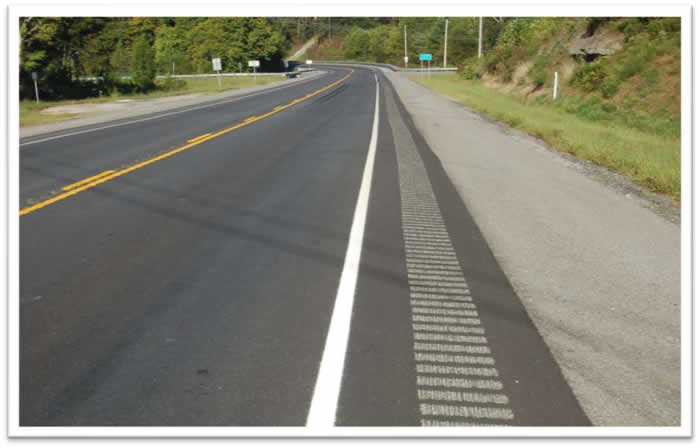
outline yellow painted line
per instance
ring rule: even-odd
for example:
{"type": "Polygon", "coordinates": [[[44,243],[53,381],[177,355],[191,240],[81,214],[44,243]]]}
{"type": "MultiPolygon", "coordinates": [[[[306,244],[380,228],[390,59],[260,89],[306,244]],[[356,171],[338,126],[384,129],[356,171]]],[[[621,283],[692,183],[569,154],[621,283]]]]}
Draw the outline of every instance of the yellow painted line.
{"type": "Polygon", "coordinates": [[[204,138],[210,135],[211,135],[211,133],[207,133],[205,134],[204,134],[189,140],[187,140],[188,143],[192,143],[199,140],[204,138]]]}
{"type": "Polygon", "coordinates": [[[243,121],[245,122],[249,122],[255,120],[256,120],[260,117],[254,116],[252,116],[247,118],[243,121]]]}
{"type": "Polygon", "coordinates": [[[101,173],[84,179],[66,186],[62,187],[62,190],[67,191],[94,180],[107,175],[114,172],[116,170],[108,170],[101,173]]]}
{"type": "MultiPolygon", "coordinates": [[[[33,205],[20,210],[19,215],[22,216],[33,212],[49,205],[60,201],[113,179],[124,175],[138,169],[172,156],[196,146],[204,142],[225,134],[277,113],[320,93],[316,92],[305,96],[300,99],[296,99],[285,105],[276,107],[271,111],[264,114],[247,120],[212,134],[206,134],[190,141],[185,145],[157,156],[118,171],[110,170],[99,175],[85,179],[75,184],[75,187],[67,191],[42,202],[33,205]]],[[[353,73],[355,69],[351,69],[351,71],[344,77],[328,85],[324,89],[329,89],[348,79],[353,73]]]]}

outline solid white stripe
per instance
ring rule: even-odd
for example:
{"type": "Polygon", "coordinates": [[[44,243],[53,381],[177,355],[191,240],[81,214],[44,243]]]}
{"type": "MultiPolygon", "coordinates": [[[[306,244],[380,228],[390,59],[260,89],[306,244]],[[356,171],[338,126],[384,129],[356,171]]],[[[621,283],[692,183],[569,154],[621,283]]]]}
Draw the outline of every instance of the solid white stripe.
{"type": "Polygon", "coordinates": [[[364,235],[377,143],[379,112],[379,83],[375,73],[376,86],[374,118],[368,152],[350,233],[347,251],[336,297],[325,346],[307,419],[307,426],[317,428],[334,426],[350,329],[351,318],[364,235]]]}

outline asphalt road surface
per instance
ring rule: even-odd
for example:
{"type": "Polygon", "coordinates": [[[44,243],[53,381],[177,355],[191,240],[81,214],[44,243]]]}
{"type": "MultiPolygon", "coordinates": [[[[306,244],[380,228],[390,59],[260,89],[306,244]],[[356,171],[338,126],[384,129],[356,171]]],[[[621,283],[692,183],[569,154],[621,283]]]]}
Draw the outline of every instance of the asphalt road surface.
{"type": "Polygon", "coordinates": [[[32,137],[20,146],[20,294],[21,308],[20,425],[38,425],[417,426],[469,425],[586,426],[590,423],[441,165],[416,129],[391,85],[379,69],[328,66],[326,74],[292,86],[153,119],[32,137]]]}

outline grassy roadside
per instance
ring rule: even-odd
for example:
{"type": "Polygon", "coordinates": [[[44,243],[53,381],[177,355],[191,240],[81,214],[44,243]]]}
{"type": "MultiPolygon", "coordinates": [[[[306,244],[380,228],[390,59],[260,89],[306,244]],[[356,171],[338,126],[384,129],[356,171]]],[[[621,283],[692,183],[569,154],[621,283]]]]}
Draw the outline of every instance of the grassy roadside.
{"type": "Polygon", "coordinates": [[[653,191],[670,195],[676,200],[680,200],[680,136],[641,130],[610,119],[598,121],[584,118],[567,111],[565,106],[547,101],[528,102],[486,87],[478,81],[463,80],[452,74],[427,77],[411,77],[414,81],[461,102],[478,111],[543,140],[555,148],[600,165],[611,168],[653,191]]]}
{"type": "Polygon", "coordinates": [[[150,92],[142,94],[132,94],[124,95],[116,94],[109,96],[90,98],[79,100],[53,101],[44,101],[38,102],[25,100],[20,102],[20,127],[43,124],[81,117],[99,112],[92,111],[84,113],[46,114],[41,111],[47,108],[57,106],[80,104],[92,104],[107,103],[125,99],[138,100],[145,100],[164,97],[196,93],[205,94],[214,94],[224,91],[251,87],[281,80],[283,77],[273,76],[257,76],[257,83],[253,77],[221,77],[221,88],[216,78],[189,78],[173,80],[169,83],[163,80],[157,80],[158,88],[150,92]]]}

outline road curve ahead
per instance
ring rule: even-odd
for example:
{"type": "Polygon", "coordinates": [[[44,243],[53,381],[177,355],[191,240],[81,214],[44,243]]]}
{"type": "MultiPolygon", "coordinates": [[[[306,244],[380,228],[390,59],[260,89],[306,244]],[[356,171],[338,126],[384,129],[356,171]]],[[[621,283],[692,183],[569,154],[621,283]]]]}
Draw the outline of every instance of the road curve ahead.
{"type": "Polygon", "coordinates": [[[590,423],[441,166],[415,128],[392,87],[378,69],[325,66],[326,74],[288,87],[163,117],[24,140],[20,150],[20,424],[24,426],[142,426],[337,426],[586,425],[590,423]]]}

